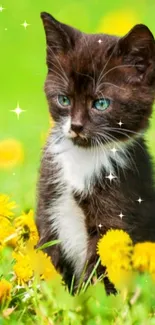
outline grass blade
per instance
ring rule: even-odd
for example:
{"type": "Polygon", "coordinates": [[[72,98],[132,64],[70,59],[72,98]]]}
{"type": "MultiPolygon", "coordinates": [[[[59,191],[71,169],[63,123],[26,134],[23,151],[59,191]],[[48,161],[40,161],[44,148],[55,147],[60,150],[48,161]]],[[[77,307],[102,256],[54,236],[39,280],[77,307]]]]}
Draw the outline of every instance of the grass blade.
{"type": "Polygon", "coordinates": [[[83,288],[83,292],[86,290],[92,278],[98,267],[100,262],[100,258],[99,258],[94,267],[90,275],[83,288]]]}
{"type": "Polygon", "coordinates": [[[37,248],[37,250],[41,250],[46,248],[49,247],[53,246],[62,242],[59,240],[53,240],[55,241],[50,241],[37,248]]]}

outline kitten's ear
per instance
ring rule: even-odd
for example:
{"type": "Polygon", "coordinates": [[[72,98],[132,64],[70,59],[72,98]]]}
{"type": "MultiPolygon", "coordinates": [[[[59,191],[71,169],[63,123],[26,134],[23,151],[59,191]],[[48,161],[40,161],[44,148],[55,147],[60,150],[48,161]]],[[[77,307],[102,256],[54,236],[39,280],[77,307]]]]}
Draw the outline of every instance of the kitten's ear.
{"type": "Polygon", "coordinates": [[[80,32],[69,26],[59,22],[53,17],[49,14],[42,11],[41,16],[45,30],[47,46],[50,47],[51,51],[55,52],[53,53],[61,52],[65,53],[66,52],[72,48],[74,48],[77,35],[75,34],[79,33],[80,35],[80,32]]]}
{"type": "Polygon", "coordinates": [[[118,54],[122,56],[122,59],[125,64],[133,64],[138,72],[139,81],[143,79],[143,78],[150,66],[155,65],[155,41],[153,36],[151,32],[148,28],[148,27],[142,24],[141,24],[134,26],[129,33],[120,39],[118,43],[118,54]]]}

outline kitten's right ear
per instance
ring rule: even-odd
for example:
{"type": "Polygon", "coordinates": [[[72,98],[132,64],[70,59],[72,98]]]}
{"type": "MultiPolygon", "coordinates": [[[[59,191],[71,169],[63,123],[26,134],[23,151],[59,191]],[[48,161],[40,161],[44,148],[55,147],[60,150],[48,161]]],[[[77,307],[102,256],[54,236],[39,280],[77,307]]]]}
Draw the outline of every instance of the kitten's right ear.
{"type": "Polygon", "coordinates": [[[64,53],[68,51],[72,48],[74,48],[77,35],[78,34],[80,34],[80,32],[69,26],[59,22],[53,17],[49,14],[42,11],[41,16],[45,30],[47,46],[51,48],[51,50],[55,52],[54,53],[58,52],[62,52],[64,53]]]}
{"type": "Polygon", "coordinates": [[[139,82],[144,79],[145,76],[148,80],[148,76],[150,78],[154,75],[155,65],[155,41],[153,35],[147,26],[143,25],[144,24],[140,24],[133,27],[128,34],[123,37],[119,39],[117,46],[118,54],[121,58],[122,56],[122,61],[126,64],[130,64],[134,67],[137,72],[137,73],[134,79],[135,80],[139,82]]]}

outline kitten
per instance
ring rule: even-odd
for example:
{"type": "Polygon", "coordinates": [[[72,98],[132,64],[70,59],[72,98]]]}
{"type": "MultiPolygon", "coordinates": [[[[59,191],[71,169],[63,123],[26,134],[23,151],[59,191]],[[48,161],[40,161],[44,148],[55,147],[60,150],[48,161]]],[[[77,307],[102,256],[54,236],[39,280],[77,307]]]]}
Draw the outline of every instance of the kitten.
{"type": "MultiPolygon", "coordinates": [[[[145,131],[148,127],[155,95],[155,44],[153,35],[145,25],[137,25],[125,36],[121,38],[103,34],[85,34],[69,26],[59,22],[47,13],[41,13],[46,35],[48,75],[45,84],[45,90],[49,106],[49,110],[55,122],[55,126],[48,138],[43,154],[40,173],[36,222],[40,238],[38,246],[55,239],[59,239],[61,243],[46,250],[51,257],[55,267],[63,273],[65,279],[69,279],[73,273],[78,281],[86,264],[87,268],[84,279],[87,279],[97,260],[96,247],[97,241],[111,228],[122,229],[129,233],[134,242],[155,241],[155,193],[153,185],[153,173],[151,159],[148,153],[144,138],[145,131]]],[[[113,289],[106,278],[106,288],[108,292],[113,289]]],[[[104,269],[101,265],[98,269],[98,275],[103,274],[104,269]]]]}

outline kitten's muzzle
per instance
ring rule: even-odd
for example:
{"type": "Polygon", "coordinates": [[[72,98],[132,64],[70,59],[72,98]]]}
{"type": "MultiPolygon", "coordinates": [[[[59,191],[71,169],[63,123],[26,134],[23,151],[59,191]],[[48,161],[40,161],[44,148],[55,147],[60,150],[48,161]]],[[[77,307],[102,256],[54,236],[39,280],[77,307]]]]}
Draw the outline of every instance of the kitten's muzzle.
{"type": "Polygon", "coordinates": [[[83,125],[81,123],[77,123],[73,122],[75,123],[71,123],[71,132],[72,130],[75,134],[79,135],[83,130],[83,125]]]}

